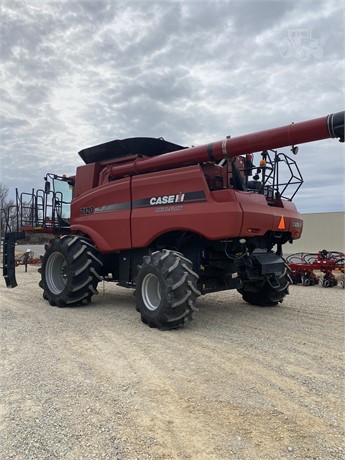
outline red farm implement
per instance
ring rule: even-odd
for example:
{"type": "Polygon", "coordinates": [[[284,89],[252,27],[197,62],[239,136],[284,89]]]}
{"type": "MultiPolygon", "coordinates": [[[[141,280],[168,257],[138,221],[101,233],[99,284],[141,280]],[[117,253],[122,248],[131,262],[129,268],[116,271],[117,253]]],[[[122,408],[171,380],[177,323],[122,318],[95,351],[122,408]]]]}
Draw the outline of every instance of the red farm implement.
{"type": "Polygon", "coordinates": [[[324,287],[332,287],[337,286],[339,282],[343,288],[344,286],[344,276],[345,254],[340,252],[323,250],[317,253],[298,253],[287,256],[286,261],[291,271],[291,277],[294,284],[302,284],[306,286],[311,286],[316,284],[320,284],[324,287]],[[342,277],[336,276],[337,273],[342,275],[342,277]]]}
{"type": "Polygon", "coordinates": [[[34,256],[34,252],[29,249],[25,252],[15,257],[15,266],[23,265],[27,268],[27,265],[36,265],[41,264],[41,259],[39,258],[35,258],[34,256]]]}

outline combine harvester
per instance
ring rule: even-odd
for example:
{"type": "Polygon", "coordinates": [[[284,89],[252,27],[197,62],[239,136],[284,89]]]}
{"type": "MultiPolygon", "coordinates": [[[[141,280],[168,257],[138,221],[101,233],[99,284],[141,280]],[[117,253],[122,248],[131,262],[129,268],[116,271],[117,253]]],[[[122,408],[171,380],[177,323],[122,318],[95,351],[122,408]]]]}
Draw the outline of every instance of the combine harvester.
{"type": "Polygon", "coordinates": [[[122,286],[135,288],[136,308],[145,324],[162,329],[178,328],[192,319],[198,295],[236,288],[244,301],[257,306],[277,306],[287,294],[291,278],[283,254],[283,246],[301,237],[303,221],[292,200],[303,181],[295,160],[276,149],[288,146],[295,155],[298,149],[297,145],[329,138],[344,140],[344,111],[324,117],[209,143],[205,145],[188,148],[159,139],[147,138],[133,138],[113,141],[81,150],[79,154],[85,164],[78,167],[75,174],[69,177],[47,174],[44,187],[28,194],[18,194],[14,212],[17,217],[17,227],[5,233],[3,271],[7,286],[15,287],[14,241],[25,238],[25,232],[46,232],[53,236],[42,259],[40,286],[49,305],[60,307],[73,307],[90,301],[100,281],[115,282],[122,286]],[[254,153],[259,156],[255,166],[254,153]]]}

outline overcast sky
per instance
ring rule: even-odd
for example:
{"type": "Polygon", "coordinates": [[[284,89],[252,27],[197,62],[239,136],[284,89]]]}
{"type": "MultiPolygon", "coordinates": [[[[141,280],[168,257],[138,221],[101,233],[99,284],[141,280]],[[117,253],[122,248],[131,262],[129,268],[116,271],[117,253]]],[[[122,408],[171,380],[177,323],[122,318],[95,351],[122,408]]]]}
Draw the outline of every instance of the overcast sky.
{"type": "MultiPolygon", "coordinates": [[[[8,186],[13,197],[16,185],[23,192],[42,186],[45,172],[73,174],[76,166],[82,164],[77,152],[83,148],[111,140],[139,136],[161,137],[182,145],[196,145],[223,139],[228,134],[235,136],[317,117],[344,110],[345,5],[342,0],[312,1],[149,1],[31,1],[0,0],[1,8],[1,182],[8,186]],[[300,36],[301,32],[311,36],[311,40],[296,39],[293,46],[284,46],[290,35],[300,36]]],[[[305,181],[295,201],[301,212],[345,211],[344,182],[345,160],[344,145],[333,139],[303,145],[296,158],[305,181]]]]}

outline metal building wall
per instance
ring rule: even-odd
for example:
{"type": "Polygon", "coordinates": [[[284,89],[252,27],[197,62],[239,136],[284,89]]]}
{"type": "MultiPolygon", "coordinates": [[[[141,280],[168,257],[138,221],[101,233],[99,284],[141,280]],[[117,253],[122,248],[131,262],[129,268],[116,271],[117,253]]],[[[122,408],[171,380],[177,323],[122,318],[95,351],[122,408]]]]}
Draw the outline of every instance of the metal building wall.
{"type": "Polygon", "coordinates": [[[304,222],[303,231],[301,239],[296,241],[291,245],[287,244],[284,249],[285,255],[298,252],[317,252],[323,249],[330,251],[334,251],[345,252],[345,212],[331,212],[325,213],[302,214],[304,222]]]}

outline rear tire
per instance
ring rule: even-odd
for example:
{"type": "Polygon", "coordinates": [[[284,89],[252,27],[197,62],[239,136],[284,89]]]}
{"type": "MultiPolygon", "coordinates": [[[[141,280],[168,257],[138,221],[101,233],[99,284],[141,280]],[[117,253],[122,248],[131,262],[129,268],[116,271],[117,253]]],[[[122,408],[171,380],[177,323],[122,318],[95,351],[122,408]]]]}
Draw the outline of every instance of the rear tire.
{"type": "Polygon", "coordinates": [[[277,275],[274,283],[270,282],[266,279],[260,282],[252,283],[254,284],[245,283],[244,287],[238,290],[242,295],[243,300],[252,305],[263,307],[272,307],[276,306],[283,301],[284,297],[289,293],[288,288],[291,282],[291,279],[286,269],[281,275],[277,275]]]}
{"type": "Polygon", "coordinates": [[[92,296],[97,293],[97,287],[98,283],[101,279],[100,273],[103,265],[95,248],[90,242],[83,238],[76,236],[64,236],[59,239],[54,239],[51,244],[46,248],[46,252],[42,259],[42,267],[38,270],[41,274],[41,280],[39,285],[43,290],[43,298],[47,300],[50,305],[59,307],[74,306],[90,302],[92,296]]]}
{"type": "Polygon", "coordinates": [[[165,250],[155,252],[148,256],[144,257],[142,266],[140,267],[136,281],[136,289],[134,294],[137,300],[136,307],[140,313],[142,321],[151,327],[155,327],[163,330],[179,328],[192,319],[192,312],[196,310],[195,303],[197,298],[200,294],[196,286],[197,284],[198,276],[192,269],[192,263],[180,253],[164,249],[165,250]]]}

